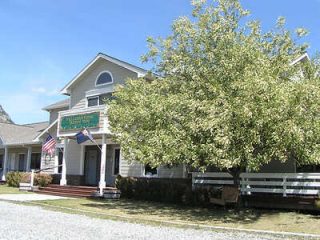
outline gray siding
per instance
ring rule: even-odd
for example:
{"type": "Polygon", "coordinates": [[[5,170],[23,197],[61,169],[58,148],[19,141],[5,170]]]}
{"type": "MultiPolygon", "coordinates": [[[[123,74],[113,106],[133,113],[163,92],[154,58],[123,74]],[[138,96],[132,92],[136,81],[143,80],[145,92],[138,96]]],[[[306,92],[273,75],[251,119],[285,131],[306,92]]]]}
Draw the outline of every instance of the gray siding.
{"type": "Polygon", "coordinates": [[[50,124],[55,121],[58,117],[59,111],[63,111],[69,109],[67,108],[62,108],[58,109],[50,110],[49,124],[50,124]]]}
{"type": "Polygon", "coordinates": [[[54,172],[53,166],[54,167],[55,166],[55,162],[54,155],[51,157],[50,155],[43,153],[42,152],[41,163],[41,169],[49,168],[51,169],[47,169],[41,172],[46,173],[53,174],[54,172]]]}
{"type": "Polygon", "coordinates": [[[102,88],[106,89],[108,91],[113,91],[115,85],[120,84],[124,84],[127,78],[137,78],[137,74],[133,72],[115,64],[111,63],[104,59],[100,59],[95,63],[93,67],[83,74],[79,80],[72,86],[71,91],[71,97],[70,99],[71,103],[70,105],[71,109],[81,109],[86,107],[86,98],[85,94],[87,91],[102,88]],[[108,71],[112,73],[114,83],[109,85],[105,85],[100,87],[96,87],[95,84],[96,79],[102,71],[108,71]]]}
{"type": "Polygon", "coordinates": [[[121,158],[120,161],[120,175],[124,177],[130,177],[128,176],[135,177],[141,177],[143,176],[144,166],[140,163],[134,161],[129,163],[129,162],[121,158]]]}
{"type": "MultiPolygon", "coordinates": [[[[129,162],[121,158],[120,163],[120,175],[124,177],[144,177],[144,165],[138,162],[132,161],[134,162],[129,163],[129,162]]],[[[158,169],[158,173],[157,177],[160,178],[184,178],[184,170],[183,165],[178,165],[180,166],[169,168],[168,168],[164,166],[160,166],[158,169]]]]}
{"type": "Polygon", "coordinates": [[[183,165],[180,165],[175,167],[169,168],[164,166],[160,166],[158,169],[158,177],[163,178],[184,178],[184,169],[183,165]]]}
{"type": "Polygon", "coordinates": [[[275,160],[261,167],[260,171],[258,172],[265,173],[294,173],[295,171],[295,165],[294,161],[288,161],[284,163],[283,163],[279,161],[275,160]]]}
{"type": "Polygon", "coordinates": [[[83,173],[80,173],[80,165],[81,151],[81,147],[80,145],[76,143],[76,141],[69,139],[69,141],[67,145],[66,164],[67,172],[68,175],[79,175],[83,173]]]}

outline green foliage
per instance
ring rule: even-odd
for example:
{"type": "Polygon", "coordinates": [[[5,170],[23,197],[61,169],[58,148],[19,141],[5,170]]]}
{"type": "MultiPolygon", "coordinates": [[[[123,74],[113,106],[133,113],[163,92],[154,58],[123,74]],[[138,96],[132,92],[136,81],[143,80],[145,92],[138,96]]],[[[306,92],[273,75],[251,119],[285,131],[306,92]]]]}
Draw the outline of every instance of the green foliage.
{"type": "Polygon", "coordinates": [[[172,34],[166,38],[148,39],[150,50],[142,59],[152,61],[155,65],[154,71],[158,75],[153,81],[142,79],[127,80],[126,87],[118,87],[114,100],[110,102],[108,112],[109,121],[116,140],[121,144],[124,158],[130,161],[135,160],[152,166],[184,164],[204,171],[210,166],[238,171],[247,167],[253,171],[274,159],[282,161],[293,159],[299,164],[319,163],[320,124],[319,117],[320,111],[319,61],[313,59],[292,65],[293,60],[305,53],[307,46],[298,39],[308,32],[298,28],[295,35],[285,28],[285,18],[279,18],[274,29],[263,33],[259,21],[246,21],[247,11],[242,8],[238,0],[194,1],[193,18],[181,17],[172,24],[172,34]]]}
{"type": "MultiPolygon", "coordinates": [[[[19,184],[22,183],[30,183],[31,175],[31,173],[22,172],[12,171],[13,172],[8,172],[6,176],[6,181],[8,185],[8,186],[15,187],[19,187],[19,184]]],[[[41,173],[39,174],[35,174],[34,179],[34,185],[38,185],[42,187],[44,187],[51,183],[52,182],[52,178],[51,175],[45,173],[41,173]]]]}
{"type": "Polygon", "coordinates": [[[25,174],[21,172],[17,172],[11,171],[13,172],[8,172],[6,175],[6,181],[8,185],[8,186],[13,187],[19,187],[19,184],[22,180],[24,175],[25,174]]]}
{"type": "Polygon", "coordinates": [[[37,185],[41,187],[45,187],[52,183],[52,179],[53,180],[51,175],[44,173],[39,173],[41,174],[36,174],[35,177],[35,185],[37,185]]]}

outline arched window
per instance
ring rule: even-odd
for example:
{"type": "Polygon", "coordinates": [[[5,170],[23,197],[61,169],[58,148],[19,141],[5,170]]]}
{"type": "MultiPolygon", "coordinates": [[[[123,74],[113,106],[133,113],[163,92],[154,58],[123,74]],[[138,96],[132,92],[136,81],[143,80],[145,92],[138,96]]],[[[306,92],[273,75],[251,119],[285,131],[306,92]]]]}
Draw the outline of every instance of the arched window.
{"type": "Polygon", "coordinates": [[[106,71],[101,73],[100,73],[96,81],[96,86],[108,84],[113,83],[113,81],[112,74],[110,72],[106,71]]]}

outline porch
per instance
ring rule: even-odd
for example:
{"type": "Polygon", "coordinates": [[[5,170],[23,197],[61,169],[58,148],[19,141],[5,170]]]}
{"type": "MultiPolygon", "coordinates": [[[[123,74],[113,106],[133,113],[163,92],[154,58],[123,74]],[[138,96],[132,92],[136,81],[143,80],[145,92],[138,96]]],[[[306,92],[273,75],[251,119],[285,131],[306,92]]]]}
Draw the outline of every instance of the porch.
{"type": "Polygon", "coordinates": [[[6,146],[0,150],[0,180],[5,181],[6,174],[10,171],[30,172],[32,168],[33,169],[40,169],[41,165],[41,157],[42,159],[41,146],[39,145],[29,145],[24,146],[18,145],[16,146],[6,146]]]}

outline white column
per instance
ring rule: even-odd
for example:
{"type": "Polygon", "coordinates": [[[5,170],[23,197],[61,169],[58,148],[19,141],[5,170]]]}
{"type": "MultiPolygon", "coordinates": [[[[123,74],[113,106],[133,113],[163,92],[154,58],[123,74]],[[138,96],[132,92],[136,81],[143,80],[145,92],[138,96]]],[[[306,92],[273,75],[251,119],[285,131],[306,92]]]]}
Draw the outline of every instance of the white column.
{"type": "Polygon", "coordinates": [[[31,162],[32,148],[30,145],[28,148],[27,155],[26,170],[28,172],[32,171],[31,170],[31,162]]]}
{"type": "Polygon", "coordinates": [[[84,175],[84,165],[85,151],[85,147],[84,145],[80,145],[80,149],[81,147],[80,152],[80,170],[79,168],[80,175],[84,175]]]}
{"type": "Polygon", "coordinates": [[[2,180],[4,181],[6,180],[6,176],[8,164],[8,153],[9,155],[8,151],[8,147],[5,147],[4,161],[3,165],[2,180]]]}
{"type": "Polygon", "coordinates": [[[64,139],[64,148],[63,153],[62,170],[60,182],[61,187],[62,186],[67,185],[66,172],[67,172],[66,165],[66,157],[67,151],[68,139],[66,136],[64,139]]]}
{"type": "MultiPolygon", "coordinates": [[[[58,166],[59,164],[59,158],[58,160],[59,156],[59,150],[60,152],[59,148],[57,148],[55,149],[54,162],[54,166],[58,166]]],[[[52,170],[54,170],[54,174],[57,174],[59,169],[60,168],[56,167],[52,170]]]]}
{"type": "Polygon", "coordinates": [[[106,186],[105,176],[106,158],[106,153],[107,147],[106,140],[106,136],[104,133],[102,136],[102,141],[101,158],[100,175],[100,180],[99,184],[100,194],[101,195],[103,194],[103,190],[106,186]]]}

